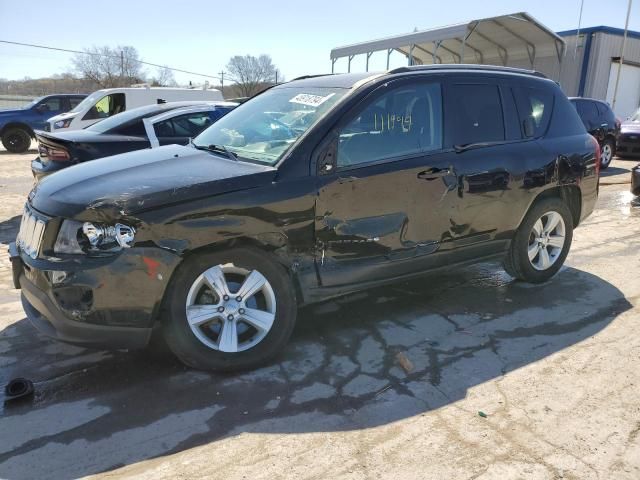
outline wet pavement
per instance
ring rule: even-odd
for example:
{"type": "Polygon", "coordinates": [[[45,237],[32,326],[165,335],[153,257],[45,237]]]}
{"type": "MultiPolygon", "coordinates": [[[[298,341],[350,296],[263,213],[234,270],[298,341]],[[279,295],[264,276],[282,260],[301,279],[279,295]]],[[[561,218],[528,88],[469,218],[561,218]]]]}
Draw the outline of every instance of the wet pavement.
{"type": "MultiPolygon", "coordinates": [[[[134,352],[110,352],[87,350],[50,341],[36,333],[22,313],[18,291],[12,289],[7,255],[0,257],[0,386],[18,375],[33,380],[37,391],[30,401],[0,404],[0,478],[20,479],[100,476],[154,478],[494,478],[640,478],[640,337],[638,333],[640,206],[627,192],[628,185],[603,186],[597,210],[576,232],[568,263],[552,281],[538,287],[513,281],[497,264],[484,264],[362,293],[303,309],[291,343],[278,360],[255,371],[228,376],[186,370],[158,342],[150,349],[134,352]]],[[[14,239],[22,204],[30,184],[28,163],[32,155],[14,156],[0,153],[0,244],[14,239]]]]}

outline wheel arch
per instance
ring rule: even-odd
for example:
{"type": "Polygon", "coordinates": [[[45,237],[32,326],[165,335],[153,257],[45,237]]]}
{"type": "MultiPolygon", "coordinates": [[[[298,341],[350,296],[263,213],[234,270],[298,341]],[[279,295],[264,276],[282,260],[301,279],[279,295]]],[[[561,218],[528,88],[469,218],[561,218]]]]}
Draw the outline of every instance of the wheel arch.
{"type": "Polygon", "coordinates": [[[520,226],[526,215],[536,204],[545,199],[550,198],[559,198],[565,202],[572,214],[573,226],[574,228],[579,225],[582,211],[582,194],[579,186],[571,184],[572,185],[559,185],[547,189],[538,194],[533,200],[521,218],[518,226],[520,226]]]}
{"type": "Polygon", "coordinates": [[[4,125],[0,130],[0,137],[2,137],[5,133],[7,131],[14,128],[19,128],[25,130],[29,134],[32,139],[35,139],[35,133],[33,129],[27,124],[22,122],[17,122],[13,121],[15,122],[10,122],[4,125]]]}
{"type": "MultiPolygon", "coordinates": [[[[199,246],[183,252],[180,261],[173,270],[170,278],[164,291],[161,304],[164,308],[168,294],[172,287],[177,273],[187,260],[204,253],[219,252],[232,249],[248,249],[266,256],[272,261],[283,267],[291,280],[295,290],[296,300],[300,306],[303,302],[304,297],[302,291],[302,287],[296,273],[297,267],[297,262],[291,260],[290,256],[286,253],[286,243],[282,246],[278,244],[281,242],[267,241],[263,238],[241,236],[199,246]]],[[[156,315],[155,322],[159,321],[159,315],[156,315]]]]}

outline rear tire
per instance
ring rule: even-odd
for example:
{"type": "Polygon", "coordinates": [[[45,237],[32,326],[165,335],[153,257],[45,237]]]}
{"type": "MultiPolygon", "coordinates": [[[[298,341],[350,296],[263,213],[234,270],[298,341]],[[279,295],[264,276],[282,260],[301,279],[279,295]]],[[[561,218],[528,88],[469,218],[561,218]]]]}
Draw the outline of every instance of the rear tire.
{"type": "Polygon", "coordinates": [[[504,262],[505,271],[513,277],[531,283],[544,283],[557,273],[563,264],[569,252],[572,240],[573,228],[573,217],[567,205],[560,198],[547,198],[535,203],[524,218],[514,237],[504,262]]]}
{"type": "Polygon", "coordinates": [[[2,139],[2,143],[6,150],[12,153],[16,153],[17,154],[26,152],[29,148],[31,143],[31,137],[28,131],[22,128],[17,127],[15,128],[11,128],[4,132],[2,139]]]}
{"type": "Polygon", "coordinates": [[[168,291],[162,321],[163,336],[172,352],[185,364],[196,369],[215,371],[235,371],[263,366],[281,351],[289,339],[295,324],[297,309],[295,293],[291,280],[283,267],[268,257],[266,253],[246,248],[238,248],[226,251],[203,253],[187,259],[175,274],[168,291]]]}
{"type": "Polygon", "coordinates": [[[600,169],[603,170],[609,167],[612,160],[616,153],[616,148],[615,143],[611,138],[606,138],[602,145],[601,160],[601,164],[600,169]]]}

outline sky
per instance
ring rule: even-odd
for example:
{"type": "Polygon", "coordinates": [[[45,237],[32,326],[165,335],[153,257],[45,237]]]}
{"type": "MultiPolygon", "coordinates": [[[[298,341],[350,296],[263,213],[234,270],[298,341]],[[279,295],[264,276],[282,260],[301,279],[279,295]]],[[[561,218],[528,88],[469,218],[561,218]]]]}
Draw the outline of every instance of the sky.
{"type": "MultiPolygon", "coordinates": [[[[0,0],[0,39],[78,50],[95,45],[133,45],[145,61],[214,76],[224,70],[231,56],[269,54],[281,73],[288,79],[307,74],[325,73],[331,70],[330,51],[334,47],[422,29],[438,27],[492,16],[525,11],[555,31],[575,29],[578,25],[580,0],[458,0],[450,1],[414,0],[395,1],[383,0],[355,1],[342,0],[302,1],[240,1],[190,0],[183,2],[139,0],[78,1],[74,0],[30,0],[27,8],[16,8],[16,0],[0,0]]],[[[14,79],[43,77],[71,70],[70,54],[4,44],[0,44],[0,78],[14,79]]],[[[623,28],[629,0],[584,0],[582,27],[604,25],[623,28]]],[[[634,0],[629,26],[631,30],[640,31],[640,0],[634,0]]],[[[370,59],[370,70],[383,70],[386,65],[386,55],[381,51],[370,59]]],[[[202,83],[205,78],[175,72],[178,83],[202,83]]],[[[405,65],[407,60],[398,53],[392,56],[391,67],[405,65]]],[[[353,61],[352,71],[364,71],[364,56],[353,61]]],[[[336,71],[346,71],[346,58],[336,63],[336,71]]],[[[153,75],[157,70],[146,66],[147,73],[153,75]]]]}

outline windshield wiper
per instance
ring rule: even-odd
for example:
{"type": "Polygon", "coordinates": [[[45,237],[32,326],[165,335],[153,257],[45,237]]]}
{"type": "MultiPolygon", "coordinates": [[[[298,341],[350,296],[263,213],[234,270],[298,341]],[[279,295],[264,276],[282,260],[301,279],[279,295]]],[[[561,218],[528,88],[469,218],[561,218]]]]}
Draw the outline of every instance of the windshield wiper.
{"type": "Polygon", "coordinates": [[[227,149],[224,145],[220,145],[212,144],[206,146],[202,145],[197,145],[191,140],[191,145],[195,148],[199,150],[203,150],[216,153],[222,153],[228,158],[235,161],[238,161],[238,155],[231,151],[227,149]]]}

